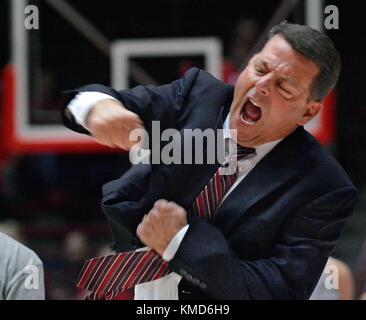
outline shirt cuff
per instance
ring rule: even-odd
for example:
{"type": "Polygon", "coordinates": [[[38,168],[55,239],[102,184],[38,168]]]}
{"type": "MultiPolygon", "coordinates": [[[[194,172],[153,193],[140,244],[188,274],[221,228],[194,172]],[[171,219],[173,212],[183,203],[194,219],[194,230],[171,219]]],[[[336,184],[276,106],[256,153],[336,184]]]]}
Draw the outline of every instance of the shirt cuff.
{"type": "Polygon", "coordinates": [[[172,260],[174,257],[187,231],[188,231],[189,226],[188,224],[181,229],[180,229],[170,242],[164,252],[162,258],[166,261],[168,262],[172,260]]]}
{"type": "Polygon", "coordinates": [[[86,129],[86,119],[90,111],[95,104],[101,101],[105,100],[109,100],[111,99],[120,102],[112,96],[103,93],[97,92],[82,92],[77,94],[75,98],[69,103],[67,107],[74,117],[77,123],[81,125],[86,129]]]}

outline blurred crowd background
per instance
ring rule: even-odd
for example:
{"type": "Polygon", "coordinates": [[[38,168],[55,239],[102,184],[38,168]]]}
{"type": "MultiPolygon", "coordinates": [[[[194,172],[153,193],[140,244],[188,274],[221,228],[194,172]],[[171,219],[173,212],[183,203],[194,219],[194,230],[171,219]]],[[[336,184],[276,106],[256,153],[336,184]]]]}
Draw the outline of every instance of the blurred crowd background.
{"type": "MultiPolygon", "coordinates": [[[[45,270],[46,299],[81,299],[81,294],[75,288],[75,280],[84,261],[88,258],[108,253],[111,240],[105,218],[100,208],[101,185],[120,176],[130,165],[126,152],[75,154],[49,153],[15,154],[0,158],[0,231],[8,234],[33,249],[43,261],[45,270]]],[[[243,63],[243,59],[249,52],[281,1],[268,0],[224,1],[214,0],[96,1],[68,0],[70,4],[89,19],[109,40],[118,39],[210,36],[220,38],[223,42],[225,59],[222,70],[224,82],[234,83],[243,63]]],[[[360,192],[360,199],[353,216],[348,224],[332,256],[342,261],[349,268],[353,285],[352,298],[359,299],[366,286],[366,227],[366,132],[364,123],[366,118],[366,100],[364,96],[365,78],[364,47],[365,29],[355,1],[338,1],[324,1],[338,6],[340,15],[340,29],[327,32],[334,41],[342,56],[343,68],[337,91],[336,120],[336,132],[334,141],[326,147],[343,166],[360,192]]],[[[75,88],[88,83],[101,83],[110,86],[110,60],[96,49],[41,0],[31,2],[40,8],[40,29],[31,40],[31,47],[40,53],[37,76],[41,80],[42,104],[34,94],[31,106],[35,111],[41,108],[57,111],[44,120],[35,112],[33,122],[60,122],[60,109],[63,105],[62,90],[75,88]]],[[[8,64],[10,59],[9,32],[10,18],[8,1],[0,1],[0,71],[8,64]]],[[[177,62],[160,75],[159,82],[172,77],[178,78],[190,67],[201,62],[187,59],[177,62]]],[[[287,19],[292,22],[303,22],[303,6],[298,6],[287,19]]],[[[160,69],[159,62],[146,66],[152,72],[160,69]]]]}

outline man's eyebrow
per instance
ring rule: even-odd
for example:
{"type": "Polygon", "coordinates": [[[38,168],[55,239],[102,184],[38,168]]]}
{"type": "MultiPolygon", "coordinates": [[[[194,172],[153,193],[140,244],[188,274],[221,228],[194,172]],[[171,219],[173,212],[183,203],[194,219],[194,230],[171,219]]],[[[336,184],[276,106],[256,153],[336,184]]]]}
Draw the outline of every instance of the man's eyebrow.
{"type": "MultiPolygon", "coordinates": [[[[255,60],[255,64],[258,65],[262,65],[265,69],[269,69],[269,64],[265,59],[261,57],[257,57],[255,60]]],[[[294,81],[288,76],[285,76],[281,77],[281,80],[288,83],[296,89],[298,90],[299,88],[295,81],[294,81]]]]}
{"type": "Polygon", "coordinates": [[[263,65],[264,68],[268,69],[269,65],[268,64],[263,58],[259,57],[257,57],[257,59],[255,61],[256,64],[260,64],[263,65]]]}

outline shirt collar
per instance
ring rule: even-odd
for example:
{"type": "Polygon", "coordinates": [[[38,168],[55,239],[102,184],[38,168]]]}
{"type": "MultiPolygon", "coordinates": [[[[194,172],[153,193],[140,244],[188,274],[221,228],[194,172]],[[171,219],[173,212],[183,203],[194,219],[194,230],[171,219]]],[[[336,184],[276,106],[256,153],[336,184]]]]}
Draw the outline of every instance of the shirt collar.
{"type": "Polygon", "coordinates": [[[230,123],[229,125],[230,119],[230,113],[229,113],[223,125],[223,133],[224,139],[231,138],[230,127],[230,123]]]}

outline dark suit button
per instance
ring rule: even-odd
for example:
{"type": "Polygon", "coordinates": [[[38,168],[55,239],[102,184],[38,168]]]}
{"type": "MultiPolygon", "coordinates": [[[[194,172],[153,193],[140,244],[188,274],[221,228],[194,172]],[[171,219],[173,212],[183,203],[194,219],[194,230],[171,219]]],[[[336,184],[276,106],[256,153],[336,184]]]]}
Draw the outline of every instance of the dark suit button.
{"type": "Polygon", "coordinates": [[[139,240],[136,238],[132,238],[130,243],[133,248],[137,248],[139,245],[139,240]]]}
{"type": "Polygon", "coordinates": [[[187,291],[181,290],[181,293],[184,294],[192,294],[192,293],[187,291]]]}
{"type": "Polygon", "coordinates": [[[201,283],[199,279],[198,278],[194,278],[192,281],[192,282],[194,285],[198,285],[198,287],[201,283]]]}
{"type": "Polygon", "coordinates": [[[202,283],[204,282],[200,283],[199,287],[202,289],[206,289],[207,287],[206,283],[202,283]]]}
{"type": "Polygon", "coordinates": [[[188,275],[187,274],[187,273],[184,269],[180,269],[180,274],[184,276],[188,275]]]}

